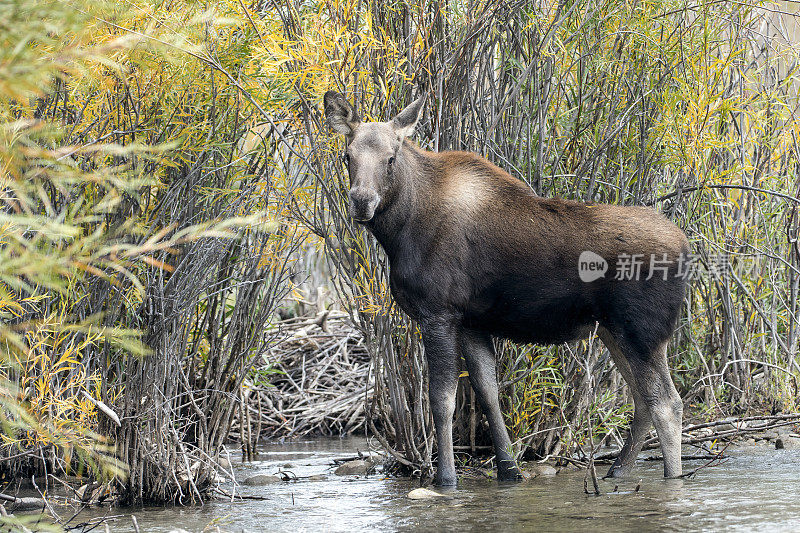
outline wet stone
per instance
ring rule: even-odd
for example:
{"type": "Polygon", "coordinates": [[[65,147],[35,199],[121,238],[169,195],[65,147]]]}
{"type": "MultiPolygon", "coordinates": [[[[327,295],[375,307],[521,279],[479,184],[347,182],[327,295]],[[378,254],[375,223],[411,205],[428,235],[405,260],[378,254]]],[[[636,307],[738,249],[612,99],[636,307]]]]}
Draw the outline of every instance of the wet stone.
{"type": "Polygon", "coordinates": [[[528,468],[527,470],[530,474],[530,478],[541,477],[551,477],[557,475],[557,470],[553,466],[546,464],[537,464],[528,468]]]}
{"type": "Polygon", "coordinates": [[[373,465],[370,461],[358,459],[360,460],[353,460],[345,462],[338,466],[334,472],[337,475],[343,476],[352,475],[366,475],[367,473],[373,465]]]}
{"type": "Polygon", "coordinates": [[[413,490],[412,490],[407,494],[407,498],[414,500],[447,499],[451,497],[450,496],[436,492],[432,490],[425,488],[418,488],[413,490]]]}
{"type": "Polygon", "coordinates": [[[800,438],[788,436],[780,436],[775,441],[775,449],[800,449],[800,438]]]}
{"type": "Polygon", "coordinates": [[[274,475],[257,474],[249,477],[244,480],[243,483],[245,485],[255,486],[279,483],[282,481],[281,477],[274,475]]]}
{"type": "Polygon", "coordinates": [[[85,501],[89,499],[91,495],[90,491],[94,491],[95,486],[91,484],[84,484],[76,490],[76,494],[81,501],[85,501]]]}

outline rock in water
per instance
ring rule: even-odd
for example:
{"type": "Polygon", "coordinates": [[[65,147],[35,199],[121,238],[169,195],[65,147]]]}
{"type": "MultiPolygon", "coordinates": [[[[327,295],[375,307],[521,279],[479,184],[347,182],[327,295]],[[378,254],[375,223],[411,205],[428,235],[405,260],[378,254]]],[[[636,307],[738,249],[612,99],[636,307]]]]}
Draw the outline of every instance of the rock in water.
{"type": "Polygon", "coordinates": [[[793,437],[789,436],[782,436],[775,439],[775,449],[800,449],[800,438],[793,437]]]}
{"type": "Polygon", "coordinates": [[[360,460],[353,460],[345,462],[338,466],[334,472],[337,475],[343,476],[350,475],[366,475],[369,470],[373,465],[370,461],[358,459],[360,460]]]}
{"type": "Polygon", "coordinates": [[[446,499],[450,498],[450,496],[436,492],[432,490],[425,488],[419,488],[412,490],[407,494],[407,498],[414,500],[422,500],[437,499],[441,498],[446,499]]]}
{"type": "Polygon", "coordinates": [[[531,478],[536,477],[551,477],[557,475],[557,470],[553,466],[546,464],[536,464],[529,469],[530,474],[531,478]]]}
{"type": "Polygon", "coordinates": [[[282,481],[281,477],[274,475],[269,475],[259,474],[246,478],[242,484],[254,486],[271,484],[278,483],[282,481]]]}

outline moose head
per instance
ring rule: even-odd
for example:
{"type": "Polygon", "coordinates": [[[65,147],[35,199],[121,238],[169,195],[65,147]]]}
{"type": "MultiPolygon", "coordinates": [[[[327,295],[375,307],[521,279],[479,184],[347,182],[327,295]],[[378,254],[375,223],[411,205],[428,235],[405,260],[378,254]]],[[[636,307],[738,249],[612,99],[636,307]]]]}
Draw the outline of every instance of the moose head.
{"type": "Polygon", "coordinates": [[[348,168],[350,183],[349,195],[351,216],[356,221],[366,223],[387,206],[397,194],[401,185],[395,178],[395,169],[403,163],[400,151],[404,139],[413,133],[419,119],[425,100],[425,96],[418,98],[388,122],[363,122],[351,104],[340,94],[334,91],[327,91],[324,96],[324,107],[327,120],[332,129],[345,136],[347,144],[343,159],[348,168]]]}

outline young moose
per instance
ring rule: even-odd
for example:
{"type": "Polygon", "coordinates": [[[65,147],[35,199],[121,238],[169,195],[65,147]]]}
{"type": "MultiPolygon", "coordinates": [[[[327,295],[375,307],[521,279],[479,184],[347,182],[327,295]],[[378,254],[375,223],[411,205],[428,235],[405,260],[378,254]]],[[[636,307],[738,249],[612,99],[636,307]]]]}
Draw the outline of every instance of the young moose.
{"type": "Polygon", "coordinates": [[[347,137],[345,157],[350,179],[350,215],[369,230],[383,247],[389,259],[391,292],[402,309],[420,324],[429,371],[429,393],[438,447],[437,485],[455,485],[452,427],[460,357],[465,359],[469,378],[490,425],[501,480],[521,479],[499,404],[493,336],[524,343],[556,344],[588,336],[595,327],[633,393],[635,411],[630,432],[608,476],[619,477],[629,473],[653,422],[661,442],[666,478],[681,475],[682,403],[670,377],[665,350],[676,323],[685,288],[685,276],[679,275],[689,245],[683,232],[664,217],[647,208],[589,204],[537,197],[527,186],[477,154],[461,152],[432,153],[422,150],[406,138],[414,132],[425,98],[416,100],[389,122],[364,123],[343,96],[331,90],[324,95],[325,113],[331,128],[347,137]],[[617,275],[624,270],[627,265],[639,264],[626,276],[617,275]],[[582,276],[580,267],[593,268],[592,276],[582,276]]]}

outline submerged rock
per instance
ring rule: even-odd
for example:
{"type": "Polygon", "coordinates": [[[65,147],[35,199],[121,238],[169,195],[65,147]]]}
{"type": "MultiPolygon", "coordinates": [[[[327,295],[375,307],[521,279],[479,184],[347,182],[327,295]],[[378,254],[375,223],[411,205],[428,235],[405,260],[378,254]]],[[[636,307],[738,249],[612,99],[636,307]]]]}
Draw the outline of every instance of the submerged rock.
{"type": "Polygon", "coordinates": [[[585,470],[586,469],[582,467],[573,463],[568,463],[557,469],[558,474],[559,473],[564,472],[576,472],[581,470],[585,470]]]}
{"type": "Polygon", "coordinates": [[[345,462],[338,466],[334,472],[337,475],[343,476],[350,475],[366,475],[373,466],[373,462],[359,459],[345,462]]]}
{"type": "Polygon", "coordinates": [[[527,469],[529,473],[531,478],[538,477],[551,477],[557,475],[557,470],[553,466],[546,464],[536,464],[527,469]]]}
{"type": "Polygon", "coordinates": [[[451,497],[448,495],[442,494],[426,488],[418,488],[410,491],[406,496],[408,498],[413,500],[417,500],[442,499],[448,499],[451,497]]]}
{"type": "Polygon", "coordinates": [[[775,439],[775,449],[800,449],[800,438],[788,436],[782,436],[775,439]]]}
{"type": "Polygon", "coordinates": [[[249,477],[244,480],[242,484],[253,486],[264,485],[278,483],[282,482],[282,478],[276,475],[257,474],[249,477]]]}

